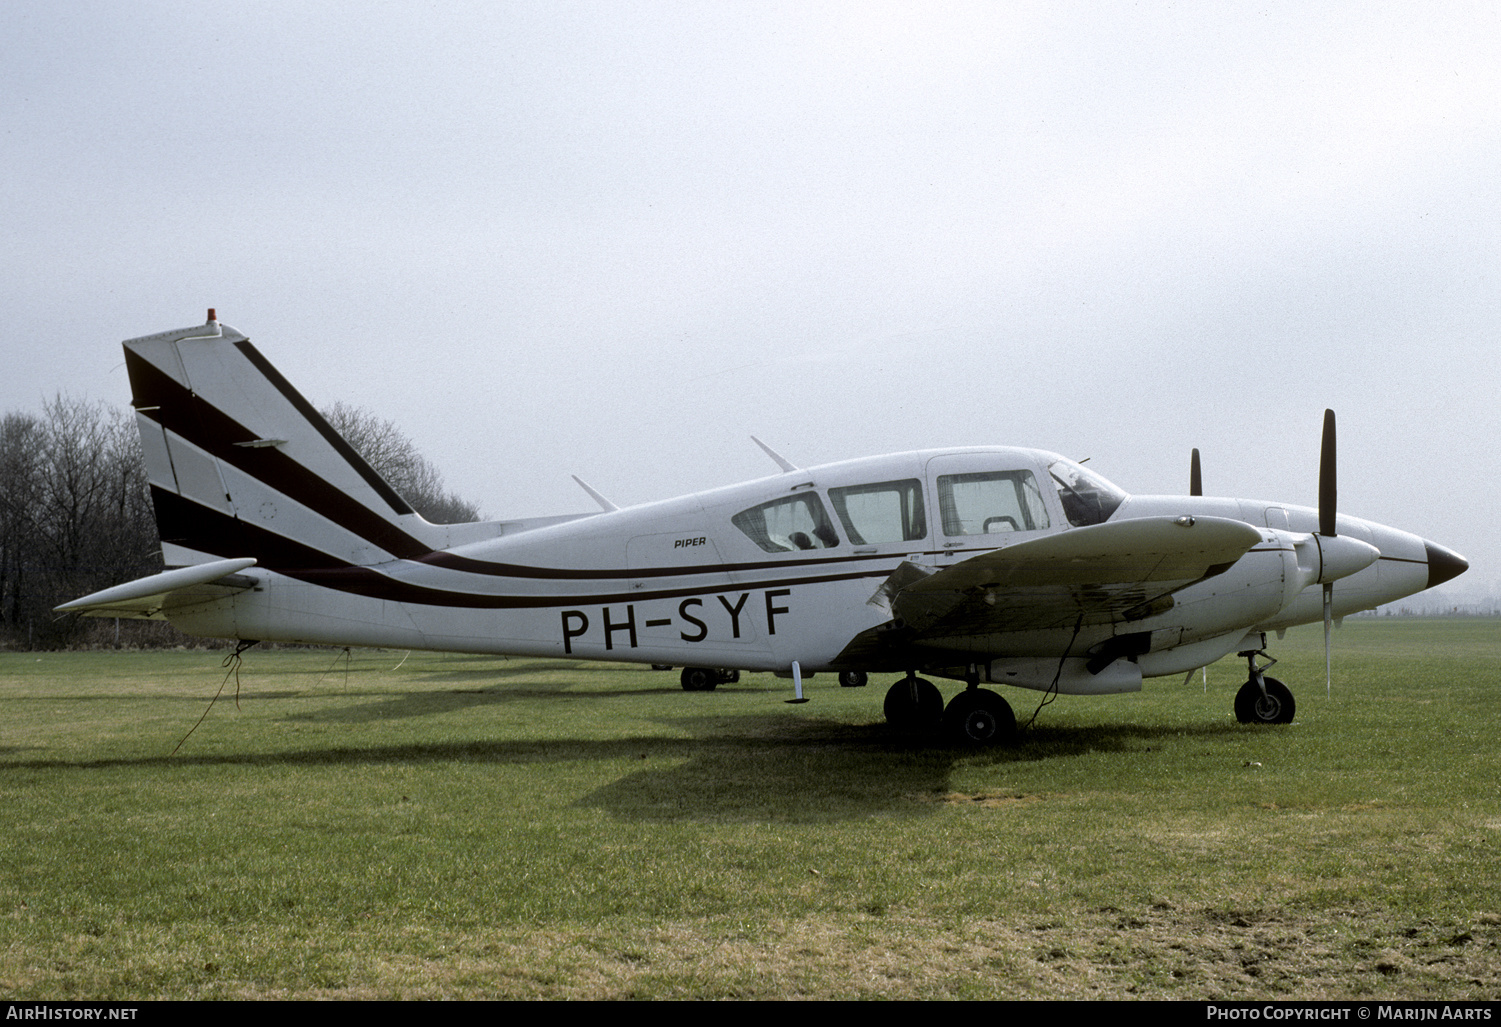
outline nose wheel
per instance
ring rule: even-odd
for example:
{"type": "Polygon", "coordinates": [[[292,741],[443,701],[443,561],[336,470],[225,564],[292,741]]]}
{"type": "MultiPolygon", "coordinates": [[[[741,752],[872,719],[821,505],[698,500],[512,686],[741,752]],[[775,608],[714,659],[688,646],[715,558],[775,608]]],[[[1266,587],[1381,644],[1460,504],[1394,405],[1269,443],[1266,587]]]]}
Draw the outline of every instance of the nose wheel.
{"type": "Polygon", "coordinates": [[[1247,724],[1285,724],[1294,721],[1295,703],[1292,693],[1280,680],[1265,676],[1263,672],[1277,662],[1265,654],[1264,650],[1247,650],[1238,654],[1248,658],[1249,678],[1239,691],[1234,702],[1234,711],[1238,721],[1247,724]],[[1265,657],[1268,661],[1258,666],[1257,656],[1265,657]]]}
{"type": "Polygon", "coordinates": [[[1265,688],[1259,687],[1256,680],[1248,680],[1238,692],[1233,705],[1238,722],[1249,724],[1290,724],[1294,718],[1295,702],[1291,692],[1280,680],[1262,676],[1261,681],[1265,688]]]}

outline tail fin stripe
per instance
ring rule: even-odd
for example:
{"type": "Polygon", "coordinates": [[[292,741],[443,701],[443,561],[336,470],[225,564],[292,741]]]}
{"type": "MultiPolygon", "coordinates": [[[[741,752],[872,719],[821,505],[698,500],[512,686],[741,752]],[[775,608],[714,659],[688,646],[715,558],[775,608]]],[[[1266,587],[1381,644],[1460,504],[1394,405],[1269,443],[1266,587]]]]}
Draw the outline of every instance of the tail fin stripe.
{"type": "Polygon", "coordinates": [[[406,515],[414,512],[410,506],[327,421],[279,372],[247,339],[233,344],[298,411],[391,507],[397,515],[406,515]]]}
{"type": "Polygon", "coordinates": [[[293,569],[339,570],[354,566],[347,561],[328,554],[259,526],[248,523],[157,486],[151,486],[151,495],[162,541],[217,557],[230,558],[253,556],[260,567],[285,573],[293,569]]]}
{"type": "MultiPolygon", "coordinates": [[[[351,533],[399,558],[417,559],[432,549],[344,492],[332,486],[275,447],[243,447],[234,443],[257,440],[257,435],[127,349],[127,363],[138,413],[278,492],[292,498],[351,533]]],[[[258,554],[234,553],[238,556],[258,554]]]]}

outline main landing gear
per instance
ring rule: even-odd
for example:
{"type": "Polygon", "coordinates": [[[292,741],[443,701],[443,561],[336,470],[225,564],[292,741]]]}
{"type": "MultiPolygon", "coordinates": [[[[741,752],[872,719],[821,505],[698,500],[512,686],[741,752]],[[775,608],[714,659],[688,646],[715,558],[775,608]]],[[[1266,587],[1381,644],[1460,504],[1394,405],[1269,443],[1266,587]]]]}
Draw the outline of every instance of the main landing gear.
{"type": "Polygon", "coordinates": [[[708,668],[687,667],[681,672],[680,679],[681,687],[686,691],[712,691],[721,683],[735,683],[739,681],[739,671],[708,668]]]}
{"type": "Polygon", "coordinates": [[[1295,710],[1295,702],[1291,691],[1280,680],[1265,676],[1263,672],[1277,662],[1273,660],[1258,667],[1257,656],[1266,654],[1259,649],[1238,654],[1248,658],[1250,677],[1237,693],[1234,703],[1234,709],[1238,722],[1246,724],[1284,724],[1293,722],[1295,710]]]}
{"type": "Polygon", "coordinates": [[[1010,705],[994,691],[978,688],[979,675],[976,669],[971,668],[966,689],[958,694],[945,706],[941,694],[936,686],[912,672],[891,686],[885,698],[884,709],[888,723],[899,729],[914,732],[928,732],[941,727],[952,739],[966,745],[981,746],[1007,742],[1016,736],[1016,720],[1010,705]]]}
{"type": "Polygon", "coordinates": [[[900,729],[916,732],[928,731],[938,727],[943,718],[944,706],[942,695],[933,683],[909,673],[906,678],[893,684],[887,692],[884,702],[884,711],[888,723],[900,729]]]}

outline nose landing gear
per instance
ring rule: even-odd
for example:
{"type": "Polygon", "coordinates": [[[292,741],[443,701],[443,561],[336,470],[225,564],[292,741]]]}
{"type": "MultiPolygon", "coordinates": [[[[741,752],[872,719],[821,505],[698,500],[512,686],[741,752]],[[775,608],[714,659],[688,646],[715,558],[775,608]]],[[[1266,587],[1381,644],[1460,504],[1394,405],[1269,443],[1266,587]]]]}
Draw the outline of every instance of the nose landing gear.
{"type": "Polygon", "coordinates": [[[1286,724],[1292,722],[1295,714],[1295,700],[1289,688],[1278,679],[1265,676],[1263,672],[1278,661],[1269,657],[1267,663],[1257,666],[1257,656],[1266,656],[1263,650],[1253,650],[1238,654],[1247,657],[1250,671],[1248,680],[1237,693],[1234,703],[1234,709],[1238,722],[1248,724],[1286,724]]]}

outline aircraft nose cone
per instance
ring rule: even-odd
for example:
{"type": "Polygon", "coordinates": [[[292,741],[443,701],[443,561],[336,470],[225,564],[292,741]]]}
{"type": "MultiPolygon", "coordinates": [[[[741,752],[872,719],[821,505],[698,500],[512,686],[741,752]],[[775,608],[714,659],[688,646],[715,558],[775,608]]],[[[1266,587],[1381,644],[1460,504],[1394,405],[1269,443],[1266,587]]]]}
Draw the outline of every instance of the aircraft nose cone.
{"type": "Polygon", "coordinates": [[[1450,580],[1467,570],[1469,565],[1463,557],[1451,550],[1430,541],[1424,540],[1429,572],[1427,587],[1431,588],[1450,580]]]}

